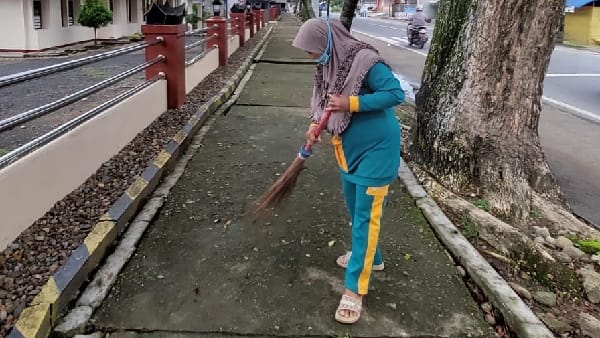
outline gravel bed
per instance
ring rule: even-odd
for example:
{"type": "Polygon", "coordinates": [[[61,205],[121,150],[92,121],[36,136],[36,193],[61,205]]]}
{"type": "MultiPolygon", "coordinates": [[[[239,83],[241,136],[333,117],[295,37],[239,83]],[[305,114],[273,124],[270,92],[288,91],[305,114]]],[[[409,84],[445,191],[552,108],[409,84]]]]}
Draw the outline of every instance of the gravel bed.
{"type": "Polygon", "coordinates": [[[219,68],[211,74],[195,89],[188,96],[188,100],[182,108],[166,112],[140,134],[118,154],[102,165],[100,169],[77,189],[56,204],[48,213],[38,220],[18,237],[7,249],[0,253],[0,337],[5,336],[12,327],[23,309],[30,303],[50,276],[64,263],[73,250],[79,246],[97,220],[117,199],[154,158],[166,143],[186,122],[199,106],[217,94],[227,80],[235,73],[266,31],[262,30],[251,40],[230,57],[228,66],[219,68]]]}

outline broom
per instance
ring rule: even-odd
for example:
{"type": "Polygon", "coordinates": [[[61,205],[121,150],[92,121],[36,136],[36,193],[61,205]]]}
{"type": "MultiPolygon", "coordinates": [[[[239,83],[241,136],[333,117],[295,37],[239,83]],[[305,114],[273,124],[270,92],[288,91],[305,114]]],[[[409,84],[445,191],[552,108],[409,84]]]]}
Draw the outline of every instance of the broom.
{"type": "MultiPolygon", "coordinates": [[[[279,178],[258,200],[252,214],[253,218],[253,221],[255,221],[266,213],[269,209],[277,207],[281,201],[285,199],[293,190],[296,184],[298,178],[301,172],[304,168],[304,163],[306,159],[312,155],[311,144],[305,144],[300,149],[298,154],[292,163],[284,173],[279,178]]],[[[320,122],[314,130],[315,136],[317,139],[325,127],[331,114],[331,111],[327,110],[320,122]]]]}

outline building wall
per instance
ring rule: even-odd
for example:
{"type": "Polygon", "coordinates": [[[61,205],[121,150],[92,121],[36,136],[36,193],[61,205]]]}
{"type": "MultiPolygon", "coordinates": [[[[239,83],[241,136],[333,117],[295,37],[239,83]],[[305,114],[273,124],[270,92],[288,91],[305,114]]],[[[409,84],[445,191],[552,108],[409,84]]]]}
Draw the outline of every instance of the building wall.
{"type": "Polygon", "coordinates": [[[598,28],[600,16],[600,9],[588,6],[577,9],[574,13],[566,13],[564,23],[564,39],[568,42],[580,45],[587,45],[592,44],[593,27],[594,28],[597,35],[599,32],[598,28]],[[594,18],[596,22],[593,22],[594,18]]]}
{"type": "Polygon", "coordinates": [[[25,26],[25,19],[23,2],[19,1],[0,1],[0,13],[2,13],[2,20],[0,20],[0,49],[24,49],[27,38],[25,26]]]}
{"type": "MultiPolygon", "coordinates": [[[[74,0],[73,5],[73,17],[72,22],[69,26],[66,8],[67,0],[41,0],[41,19],[42,25],[41,29],[34,29],[33,6],[33,0],[18,0],[0,1],[0,11],[3,15],[3,20],[0,20],[0,51],[10,52],[33,51],[42,50],[58,46],[68,45],[82,41],[92,40],[94,36],[93,29],[81,26],[77,22],[79,11],[84,0],[74,0]]],[[[142,0],[113,0],[113,23],[98,30],[98,39],[118,38],[140,32],[143,19],[142,0]],[[131,23],[128,13],[128,2],[132,1],[131,23]]],[[[110,0],[106,0],[107,7],[110,0]]]]}
{"type": "Polygon", "coordinates": [[[590,26],[591,27],[590,31],[591,43],[593,44],[600,45],[600,7],[594,7],[591,21],[590,26]]]}

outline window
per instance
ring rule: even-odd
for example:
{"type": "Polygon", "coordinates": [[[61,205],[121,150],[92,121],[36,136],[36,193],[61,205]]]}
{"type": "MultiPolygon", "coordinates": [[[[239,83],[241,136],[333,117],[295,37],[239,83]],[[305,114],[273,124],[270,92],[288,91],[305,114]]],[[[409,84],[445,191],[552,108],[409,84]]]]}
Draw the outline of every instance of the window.
{"type": "Polygon", "coordinates": [[[109,0],[108,3],[109,7],[109,11],[113,14],[110,22],[113,23],[114,17],[114,12],[113,7],[114,9],[114,4],[113,0],[109,0]]]}
{"type": "Polygon", "coordinates": [[[129,22],[131,23],[132,21],[132,1],[130,0],[126,0],[127,9],[128,21],[129,22]]]}
{"type": "Polygon", "coordinates": [[[137,0],[127,0],[126,2],[127,8],[128,22],[131,23],[137,23],[138,21],[138,7],[137,0]]]}
{"type": "Polygon", "coordinates": [[[41,0],[33,0],[33,25],[34,29],[42,29],[43,27],[42,14],[42,7],[41,0]]]}
{"type": "Polygon", "coordinates": [[[74,23],[74,5],[73,0],[68,0],[68,18],[69,26],[72,26],[74,23]]]}
{"type": "Polygon", "coordinates": [[[62,26],[65,27],[71,26],[73,25],[75,20],[74,17],[74,5],[73,0],[61,0],[61,8],[62,26]]]}

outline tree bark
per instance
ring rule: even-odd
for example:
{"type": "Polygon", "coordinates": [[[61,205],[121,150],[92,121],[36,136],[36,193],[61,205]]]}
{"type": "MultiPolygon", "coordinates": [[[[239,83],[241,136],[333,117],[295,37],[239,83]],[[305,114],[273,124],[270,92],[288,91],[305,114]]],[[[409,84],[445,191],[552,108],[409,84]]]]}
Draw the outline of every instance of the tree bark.
{"type": "Polygon", "coordinates": [[[358,0],[344,0],[343,2],[341,14],[340,16],[340,20],[349,32],[350,31],[353,19],[355,17],[357,5],[358,5],[358,0]]]}
{"type": "Polygon", "coordinates": [[[534,194],[562,204],[562,195],[547,164],[539,141],[538,130],[543,82],[554,46],[564,6],[564,0],[441,0],[440,12],[423,76],[422,86],[416,97],[417,111],[410,149],[411,156],[426,170],[453,192],[461,194],[474,194],[487,199],[496,215],[512,221],[524,221],[529,217],[534,194]]]}
{"type": "Polygon", "coordinates": [[[315,14],[313,10],[311,0],[301,0],[300,3],[302,4],[301,15],[302,20],[306,21],[307,20],[315,17],[315,14]]]}

